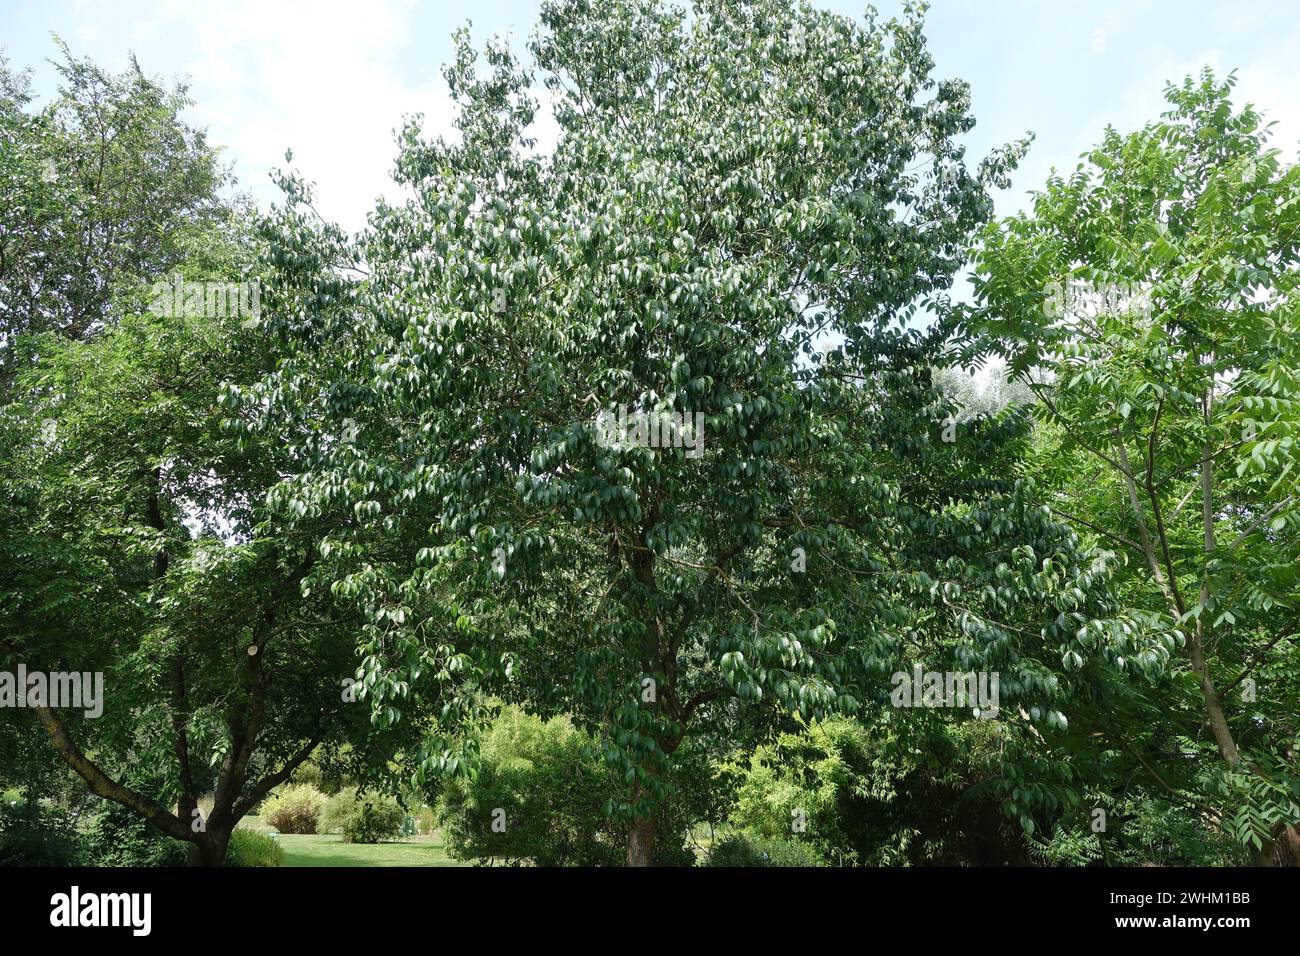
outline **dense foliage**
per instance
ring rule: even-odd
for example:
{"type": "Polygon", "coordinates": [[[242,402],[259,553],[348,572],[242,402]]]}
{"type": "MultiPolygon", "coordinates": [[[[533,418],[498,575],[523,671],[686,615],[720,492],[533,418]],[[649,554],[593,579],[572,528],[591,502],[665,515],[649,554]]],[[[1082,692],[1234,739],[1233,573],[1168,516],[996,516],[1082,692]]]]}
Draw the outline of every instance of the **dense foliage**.
{"type": "Polygon", "coordinates": [[[322,833],[340,833],[345,843],[374,843],[397,837],[400,833],[406,813],[396,800],[386,795],[373,793],[359,793],[355,787],[345,788],[325,802],[319,826],[322,833]]]}
{"type": "Polygon", "coordinates": [[[324,795],[308,784],[286,784],[258,807],[258,814],[264,823],[281,833],[300,834],[315,834],[326,802],[324,795]]]}
{"type": "Polygon", "coordinates": [[[12,70],[0,55],[0,237],[0,382],[26,354],[18,336],[30,331],[51,331],[82,339],[115,320],[114,298],[137,282],[154,280],[187,263],[202,262],[215,269],[228,253],[212,236],[231,233],[243,204],[223,199],[218,193],[230,180],[203,132],[188,125],[181,114],[190,103],[184,86],[169,88],[144,74],[137,63],[121,76],[108,73],[90,61],[76,58],[60,43],[62,60],[54,62],[62,82],[57,96],[40,109],[33,109],[29,76],[12,70]]]}
{"type": "MultiPolygon", "coordinates": [[[[230,388],[226,407],[251,441],[269,432],[311,429],[303,468],[269,494],[279,516],[333,525],[313,574],[362,615],[367,694],[380,720],[396,724],[410,698],[446,697],[444,732],[487,692],[545,714],[564,712],[598,738],[625,786],[615,812],[629,822],[629,861],[653,860],[655,816],[669,798],[674,756],[684,741],[718,723],[757,715],[853,713],[888,699],[890,673],[923,656],[929,666],[1002,672],[1002,697],[1043,729],[1064,728],[1057,663],[1042,650],[1076,639],[1068,617],[1097,605],[1105,561],[1080,553],[1067,529],[1029,502],[1009,473],[1027,423],[1011,418],[969,426],[953,444],[941,440],[948,405],[929,373],[942,341],[905,327],[917,297],[945,289],[1020,149],[1009,146],[969,169],[956,138],[972,125],[964,83],[932,80],[918,16],[866,24],[782,2],[698,3],[692,19],[650,3],[548,4],[532,54],[557,103],[560,141],[549,157],[527,153],[533,72],[493,45],[482,76],[466,36],[447,75],[459,107],[460,142],[425,141],[415,122],[404,132],[397,178],[413,192],[405,206],[380,206],[356,243],[315,222],[299,183],[269,234],[271,328],[293,356],[256,388],[230,388]],[[694,424],[693,449],[608,435],[598,415],[619,408],[694,424]]],[[[461,754],[433,740],[420,773],[456,767],[461,754]]]]}
{"type": "MultiPolygon", "coordinates": [[[[1124,559],[1111,585],[1135,626],[1119,679],[1076,706],[1082,746],[1108,776],[1143,775],[1145,788],[1162,791],[1266,855],[1283,852],[1300,862],[1300,836],[1288,827],[1300,819],[1300,695],[1295,608],[1300,600],[1300,502],[1295,442],[1300,393],[1300,316],[1295,299],[1300,260],[1300,166],[1283,163],[1257,113],[1231,105],[1232,79],[1220,83],[1209,71],[1168,90],[1170,109],[1161,120],[1127,136],[1112,129],[1072,175],[1053,177],[1030,211],[987,230],[977,262],[979,303],[969,326],[973,351],[1000,350],[1022,374],[1038,370],[1039,449],[1033,463],[1039,501],[1124,559]]],[[[1080,633],[1089,647],[1099,638],[1088,624],[1080,633]]],[[[1079,666],[1068,651],[1062,663],[1079,666]]]]}
{"type": "MultiPolygon", "coordinates": [[[[26,786],[37,796],[58,791],[62,781],[27,769],[54,754],[97,796],[120,803],[169,838],[191,844],[196,860],[219,864],[235,824],[316,749],[352,740],[359,760],[374,757],[375,737],[364,708],[350,701],[344,685],[355,673],[355,619],[326,593],[302,585],[317,556],[320,531],[301,524],[287,531],[267,521],[266,492],[295,467],[295,449],[276,435],[254,443],[223,429],[219,401],[228,381],[255,381],[276,366],[259,325],[250,223],[236,235],[216,225],[203,234],[204,253],[188,259],[165,288],[198,288],[200,298],[164,297],[149,281],[154,266],[125,266],[95,309],[97,328],[77,334],[57,322],[19,338],[26,360],[13,365],[0,410],[0,647],[7,671],[75,672],[103,687],[98,709],[37,706],[4,712],[4,784],[26,786]],[[128,778],[143,768],[154,777],[149,788],[133,788],[128,778]],[[215,261],[234,272],[207,274],[215,261]],[[200,799],[210,793],[211,809],[200,809],[200,799]]],[[[123,87],[99,78],[87,90],[75,82],[65,94],[69,104],[88,97],[127,128],[172,123],[170,135],[189,143],[174,111],[131,119],[132,111],[149,111],[151,84],[138,77],[123,87]]],[[[149,175],[175,178],[176,149],[154,144],[131,158],[161,165],[149,175]]],[[[133,244],[129,209],[103,231],[133,244]]],[[[215,179],[192,183],[199,206],[215,205],[215,179]]],[[[164,221],[140,227],[180,234],[164,221]]],[[[41,126],[29,118],[24,136],[41,126]]],[[[6,99],[9,113],[24,104],[6,99]]],[[[129,148],[125,132],[115,148],[129,148]]]]}
{"type": "MultiPolygon", "coordinates": [[[[462,858],[498,863],[527,862],[542,866],[583,866],[618,865],[626,855],[626,826],[608,812],[622,791],[618,776],[602,757],[592,738],[576,729],[566,717],[556,717],[546,722],[512,707],[495,720],[478,741],[473,774],[455,777],[443,785],[436,809],[438,823],[449,851],[462,858]]],[[[687,804],[680,791],[660,819],[659,861],[665,865],[682,865],[694,859],[685,847],[686,830],[698,807],[687,804]]]]}
{"type": "Polygon", "coordinates": [[[36,109],[26,76],[0,59],[0,670],[102,675],[95,707],[9,706],[0,715],[0,863],[278,866],[278,843],[237,824],[257,808],[275,829],[370,843],[409,833],[407,804],[428,804],[453,855],[491,864],[716,866],[1299,863],[1300,347],[1300,168],[1270,146],[1262,118],[1210,72],[1168,88],[1169,112],[1131,134],[1109,129],[1071,174],[1053,174],[1025,212],[994,222],[992,191],[1006,187],[1029,139],[969,158],[970,89],[935,72],[920,7],[856,20],[788,0],[696,0],[687,11],[650,0],[549,0],[526,53],[460,33],[446,76],[456,108],[453,136],[428,136],[418,115],[398,135],[395,200],[380,202],[356,236],[320,219],[309,184],[277,172],[284,202],[260,213],[230,194],[214,148],[182,118],[187,95],[133,70],[116,77],[63,51],[60,94],[36,109]],[[553,150],[535,148],[544,94],[558,131],[553,150]],[[948,291],[973,262],[975,301],[954,306],[948,291]],[[980,695],[944,698],[963,674],[980,695]]]}

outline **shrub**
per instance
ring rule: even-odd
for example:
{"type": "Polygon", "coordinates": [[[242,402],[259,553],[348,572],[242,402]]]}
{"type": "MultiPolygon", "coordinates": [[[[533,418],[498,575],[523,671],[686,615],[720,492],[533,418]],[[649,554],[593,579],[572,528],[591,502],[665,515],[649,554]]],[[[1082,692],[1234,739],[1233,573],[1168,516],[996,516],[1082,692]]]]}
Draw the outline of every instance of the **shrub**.
{"type": "Polygon", "coordinates": [[[133,812],[116,803],[105,801],[86,832],[82,841],[91,865],[106,867],[168,867],[186,865],[190,851],[190,844],[165,836],[133,812]]]}
{"type": "Polygon", "coordinates": [[[529,861],[540,866],[585,865],[617,865],[624,856],[624,833],[604,809],[615,788],[613,779],[599,757],[590,752],[589,740],[563,716],[545,722],[512,707],[499,716],[481,740],[474,778],[459,777],[448,781],[438,801],[438,816],[449,851],[458,858],[499,859],[508,862],[529,861]],[[493,829],[494,814],[504,813],[505,833],[493,829]]]}
{"type": "Polygon", "coordinates": [[[715,867],[815,867],[824,865],[815,850],[806,844],[791,839],[769,838],[751,834],[738,834],[725,839],[714,847],[709,857],[708,865],[715,867]]]}
{"type": "Polygon", "coordinates": [[[61,808],[30,799],[21,799],[17,801],[0,801],[0,867],[57,867],[74,866],[81,862],[75,831],[67,814],[61,808]]]}
{"type": "Polygon", "coordinates": [[[376,794],[358,795],[356,788],[347,788],[327,801],[322,816],[322,831],[329,833],[340,833],[346,843],[377,843],[386,839],[393,839],[399,836],[406,813],[393,798],[376,794]]]}
{"type": "Polygon", "coordinates": [[[237,828],[232,832],[227,851],[226,865],[233,867],[271,867],[280,866],[282,861],[282,848],[275,839],[263,833],[249,829],[237,828]]]}
{"type": "Polygon", "coordinates": [[[726,771],[741,773],[728,821],[744,833],[771,839],[789,839],[793,820],[801,819],[806,827],[800,842],[814,847],[821,860],[838,865],[1025,865],[1031,862],[1023,839],[1002,812],[998,800],[980,787],[998,758],[996,722],[976,720],[950,723],[919,716],[889,713],[869,722],[838,717],[810,725],[757,748],[743,764],[732,764],[726,771]]]}
{"type": "Polygon", "coordinates": [[[325,793],[324,776],[319,765],[314,760],[308,759],[293,770],[288,779],[290,785],[307,785],[325,793]]]}
{"type": "Polygon", "coordinates": [[[1250,852],[1228,833],[1210,829],[1198,811],[1173,802],[1135,785],[1128,794],[1115,794],[1100,790],[1087,790],[1083,808],[1104,807],[1106,812],[1106,832],[1093,832],[1091,814],[1080,810],[1064,815],[1034,837],[1030,845],[1030,854],[1035,859],[1052,866],[1243,866],[1251,863],[1250,852]]]}
{"type": "Polygon", "coordinates": [[[306,784],[284,786],[262,804],[260,815],[265,823],[282,833],[295,834],[315,834],[326,798],[313,786],[306,784]]]}
{"type": "MultiPolygon", "coordinates": [[[[479,741],[475,776],[447,779],[437,801],[438,818],[449,852],[457,858],[532,863],[538,866],[621,866],[626,858],[626,822],[611,815],[610,808],[626,797],[626,785],[597,752],[597,743],[564,716],[545,721],[512,706],[501,713],[479,741]],[[505,832],[492,829],[497,809],[504,813],[505,832]]],[[[691,865],[695,858],[683,845],[687,827],[681,803],[665,803],[657,819],[656,864],[660,866],[691,865]]]]}
{"type": "MultiPolygon", "coordinates": [[[[291,774],[288,780],[290,784],[307,784],[318,790],[326,797],[335,795],[350,782],[343,769],[345,765],[338,754],[329,754],[319,749],[316,756],[303,762],[291,774]]],[[[341,749],[343,754],[349,753],[351,749],[345,746],[341,749]]]]}

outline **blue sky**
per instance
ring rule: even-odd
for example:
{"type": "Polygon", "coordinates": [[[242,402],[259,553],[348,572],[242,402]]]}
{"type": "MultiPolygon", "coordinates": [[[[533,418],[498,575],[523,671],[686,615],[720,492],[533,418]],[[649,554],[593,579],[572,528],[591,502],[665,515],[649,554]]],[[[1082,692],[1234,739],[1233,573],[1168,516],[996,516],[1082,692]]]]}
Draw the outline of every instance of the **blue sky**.
{"type": "MultiPolygon", "coordinates": [[[[539,4],[533,0],[480,0],[470,5],[397,1],[283,3],[266,0],[143,0],[113,3],[94,0],[0,0],[0,44],[15,67],[32,66],[37,93],[47,96],[54,86],[52,31],[76,52],[118,69],[132,50],[148,73],[189,78],[196,103],[192,116],[226,152],[244,188],[264,203],[275,198],[266,173],[292,146],[296,166],[319,185],[321,211],[349,228],[359,228],[376,194],[396,195],[387,178],[394,154],[392,132],[405,113],[423,111],[430,130],[447,126],[450,114],[439,67],[450,57],[452,29],[471,19],[476,40],[508,32],[521,47],[532,30],[539,4]]],[[[1275,143],[1294,159],[1300,135],[1300,4],[1290,3],[1141,0],[1111,3],[1075,3],[1023,0],[935,0],[926,19],[938,76],[960,76],[971,83],[978,127],[968,139],[971,157],[1032,129],[1037,142],[998,207],[1003,214],[1022,206],[1026,191],[1042,183],[1052,167],[1071,168],[1108,123],[1131,129],[1161,112],[1163,83],[1210,65],[1221,71],[1239,69],[1239,92],[1280,122],[1275,143]]],[[[866,4],[826,0],[818,5],[859,17],[866,4]]],[[[888,17],[901,4],[881,1],[877,8],[888,17]]]]}

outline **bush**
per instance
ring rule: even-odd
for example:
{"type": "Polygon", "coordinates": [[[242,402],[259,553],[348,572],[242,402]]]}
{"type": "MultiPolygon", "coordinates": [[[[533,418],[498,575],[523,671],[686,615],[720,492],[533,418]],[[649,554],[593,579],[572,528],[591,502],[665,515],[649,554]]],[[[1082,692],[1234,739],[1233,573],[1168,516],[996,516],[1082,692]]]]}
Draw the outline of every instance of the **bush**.
{"type": "Polygon", "coordinates": [[[715,867],[814,867],[821,866],[822,862],[815,850],[809,846],[791,839],[770,838],[749,834],[739,834],[724,839],[713,848],[707,865],[715,867]]]}
{"type": "Polygon", "coordinates": [[[528,861],[540,866],[594,866],[619,864],[625,856],[624,829],[609,818],[605,806],[618,787],[600,758],[590,751],[590,740],[562,716],[545,722],[512,707],[498,717],[481,740],[474,778],[457,777],[447,782],[438,802],[438,816],[449,851],[458,858],[497,859],[510,863],[528,861]],[[505,833],[493,830],[494,814],[504,813],[505,833]]]}
{"type": "Polygon", "coordinates": [[[290,834],[316,834],[326,797],[313,786],[306,784],[284,786],[262,804],[260,814],[264,822],[279,832],[290,834]]]}
{"type": "Polygon", "coordinates": [[[1114,794],[1100,790],[1087,790],[1083,807],[1104,807],[1107,815],[1105,834],[1093,832],[1091,816],[1077,810],[1062,817],[1036,835],[1029,846],[1032,858],[1052,866],[1237,866],[1250,865],[1251,853],[1226,832],[1211,829],[1198,811],[1165,799],[1163,795],[1135,786],[1128,793],[1114,794]]]}
{"type": "Polygon", "coordinates": [[[735,799],[726,819],[742,833],[777,840],[789,840],[794,819],[805,822],[800,842],[815,849],[822,862],[837,865],[1026,865],[1031,863],[1023,837],[1009,824],[997,798],[982,787],[999,761],[997,722],[978,720],[951,723],[908,714],[888,713],[868,722],[840,717],[809,725],[757,748],[744,762],[728,766],[726,773],[740,772],[735,799]]]}
{"type": "Polygon", "coordinates": [[[393,839],[399,836],[406,814],[397,802],[390,797],[374,794],[359,796],[355,788],[347,788],[327,801],[321,819],[321,828],[324,833],[340,833],[346,843],[377,843],[386,839],[393,839]]]}
{"type": "Polygon", "coordinates": [[[16,801],[0,801],[0,867],[61,867],[78,865],[81,861],[75,831],[65,811],[55,805],[46,805],[36,800],[23,799],[16,801]]]}
{"type": "Polygon", "coordinates": [[[83,844],[92,865],[106,867],[169,867],[186,865],[191,848],[190,844],[165,836],[133,812],[114,802],[105,801],[85,834],[83,844]]]}
{"type": "MultiPolygon", "coordinates": [[[[307,760],[294,769],[287,782],[291,784],[307,784],[318,790],[326,797],[335,795],[351,782],[343,770],[343,764],[338,754],[333,754],[332,758],[323,751],[317,751],[317,756],[307,760]]],[[[344,754],[349,753],[351,749],[345,746],[342,750],[344,754]]]]}
{"type": "Polygon", "coordinates": [[[275,839],[263,833],[249,829],[237,828],[232,833],[227,850],[226,865],[233,867],[273,867],[280,866],[282,861],[282,848],[275,839]]]}
{"type": "MultiPolygon", "coordinates": [[[[625,863],[627,824],[609,811],[627,796],[627,786],[598,753],[598,743],[563,716],[544,721],[512,706],[501,713],[479,741],[475,776],[447,779],[437,801],[438,818],[449,852],[458,859],[494,859],[509,863],[530,862],[538,866],[619,866],[625,863]],[[497,809],[504,813],[505,832],[492,829],[497,809]]],[[[681,801],[665,801],[657,818],[656,866],[693,865],[695,856],[683,846],[687,824],[681,801]]]]}

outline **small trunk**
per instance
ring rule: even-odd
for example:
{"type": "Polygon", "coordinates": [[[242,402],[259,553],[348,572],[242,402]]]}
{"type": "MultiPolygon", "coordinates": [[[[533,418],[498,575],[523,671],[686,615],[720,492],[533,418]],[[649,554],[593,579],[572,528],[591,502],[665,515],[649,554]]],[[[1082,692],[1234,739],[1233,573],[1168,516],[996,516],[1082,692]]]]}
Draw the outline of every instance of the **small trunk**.
{"type": "Polygon", "coordinates": [[[638,818],[634,819],[628,832],[627,849],[627,867],[648,867],[654,865],[655,822],[652,818],[638,818]]]}
{"type": "Polygon", "coordinates": [[[1300,823],[1282,828],[1275,841],[1275,853],[1280,865],[1291,867],[1300,867],[1300,823]]]}
{"type": "Polygon", "coordinates": [[[1275,866],[1292,867],[1300,867],[1300,825],[1278,825],[1273,830],[1272,834],[1254,854],[1254,865],[1269,867],[1275,866]]]}
{"type": "MultiPolygon", "coordinates": [[[[1224,759],[1231,766],[1236,767],[1239,761],[1239,752],[1222,706],[1219,694],[1213,682],[1205,656],[1201,623],[1198,619],[1195,629],[1187,634],[1187,644],[1194,674],[1198,678],[1209,726],[1224,759]]],[[[1202,602],[1208,601],[1208,595],[1203,590],[1201,598],[1202,602]]]]}
{"type": "Polygon", "coordinates": [[[188,865],[192,867],[221,867],[225,865],[227,850],[230,838],[230,832],[220,833],[207,832],[200,841],[192,845],[189,856],[188,865]]]}

